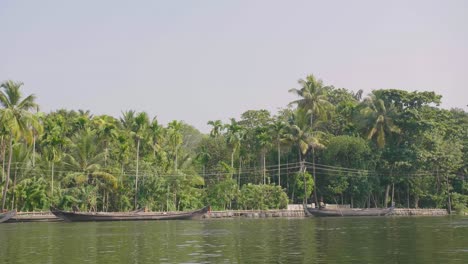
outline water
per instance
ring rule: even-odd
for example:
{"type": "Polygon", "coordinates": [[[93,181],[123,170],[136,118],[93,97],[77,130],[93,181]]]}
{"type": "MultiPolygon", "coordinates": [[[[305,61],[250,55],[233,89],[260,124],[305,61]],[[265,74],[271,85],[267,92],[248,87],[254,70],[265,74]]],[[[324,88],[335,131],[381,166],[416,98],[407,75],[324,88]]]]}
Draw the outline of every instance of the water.
{"type": "Polygon", "coordinates": [[[0,263],[189,263],[468,263],[468,218],[448,217],[385,217],[383,218],[345,218],[247,219],[243,218],[233,219],[190,221],[107,222],[103,223],[18,223],[0,225],[0,263]]]}

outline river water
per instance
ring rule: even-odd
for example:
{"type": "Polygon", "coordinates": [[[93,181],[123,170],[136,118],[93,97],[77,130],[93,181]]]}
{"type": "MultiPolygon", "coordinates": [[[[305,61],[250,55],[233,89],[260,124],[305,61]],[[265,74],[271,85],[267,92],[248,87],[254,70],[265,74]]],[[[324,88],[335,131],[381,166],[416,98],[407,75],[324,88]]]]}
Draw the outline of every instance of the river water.
{"type": "Polygon", "coordinates": [[[18,223],[0,224],[0,263],[181,263],[468,263],[468,218],[452,217],[372,217],[367,218],[289,218],[249,219],[245,218],[185,221],[112,222],[98,223],[18,223]]]}

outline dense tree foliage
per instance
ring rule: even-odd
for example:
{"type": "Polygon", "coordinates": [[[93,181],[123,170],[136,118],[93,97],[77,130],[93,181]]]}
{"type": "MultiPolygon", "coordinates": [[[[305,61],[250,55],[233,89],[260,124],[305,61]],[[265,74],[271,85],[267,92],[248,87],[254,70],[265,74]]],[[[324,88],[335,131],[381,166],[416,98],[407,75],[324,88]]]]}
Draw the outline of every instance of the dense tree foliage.
{"type": "Polygon", "coordinates": [[[212,128],[209,134],[202,134],[191,125],[175,120],[164,126],[144,112],[124,111],[120,117],[96,116],[88,111],[58,110],[47,114],[39,112],[34,95],[24,96],[21,92],[22,83],[7,81],[1,84],[0,97],[0,187],[2,198],[2,209],[13,208],[24,211],[45,210],[52,204],[66,209],[76,206],[87,211],[122,211],[145,207],[151,210],[181,210],[197,208],[210,203],[214,209],[254,209],[285,208],[288,203],[316,202],[321,199],[328,203],[350,204],[354,207],[383,207],[393,203],[400,207],[437,207],[462,212],[468,207],[468,113],[460,109],[447,110],[438,107],[442,97],[432,92],[410,92],[393,89],[375,90],[363,99],[361,90],[355,93],[346,89],[332,87],[311,75],[298,81],[299,87],[288,90],[298,96],[297,100],[274,114],[266,110],[248,110],[237,119],[231,118],[226,124],[219,120],[207,121],[212,128]]]}

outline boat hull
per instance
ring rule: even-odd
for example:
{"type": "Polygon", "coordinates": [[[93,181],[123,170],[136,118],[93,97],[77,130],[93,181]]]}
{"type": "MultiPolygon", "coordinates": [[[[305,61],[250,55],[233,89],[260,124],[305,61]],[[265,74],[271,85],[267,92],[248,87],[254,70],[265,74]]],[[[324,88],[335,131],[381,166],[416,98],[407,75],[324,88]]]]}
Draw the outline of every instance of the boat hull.
{"type": "Polygon", "coordinates": [[[88,222],[111,221],[139,221],[162,220],[187,220],[201,218],[204,214],[208,212],[208,207],[205,207],[199,210],[188,212],[180,212],[156,213],[152,212],[150,213],[140,212],[118,213],[100,213],[68,212],[55,209],[51,209],[51,212],[56,216],[68,222],[88,222]]]}
{"type": "Polygon", "coordinates": [[[311,208],[305,207],[305,211],[306,215],[320,217],[337,217],[360,216],[385,216],[391,214],[393,211],[393,207],[387,208],[380,208],[358,209],[349,209],[351,208],[341,209],[311,208]]]}
{"type": "Polygon", "coordinates": [[[11,218],[15,216],[17,212],[15,211],[17,210],[13,210],[2,214],[0,214],[0,223],[6,222],[7,221],[11,218]]]}

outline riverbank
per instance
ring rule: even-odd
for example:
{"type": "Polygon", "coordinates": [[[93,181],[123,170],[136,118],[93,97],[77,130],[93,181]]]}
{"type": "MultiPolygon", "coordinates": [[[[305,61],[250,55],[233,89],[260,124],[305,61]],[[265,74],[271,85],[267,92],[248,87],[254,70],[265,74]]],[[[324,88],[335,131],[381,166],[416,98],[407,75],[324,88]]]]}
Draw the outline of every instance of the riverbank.
{"type": "MultiPolygon", "coordinates": [[[[203,216],[203,218],[208,219],[235,218],[243,217],[248,218],[277,218],[281,217],[286,218],[296,218],[305,217],[305,214],[301,206],[292,206],[288,209],[276,210],[235,210],[215,211],[211,211],[203,216]]],[[[62,221],[50,212],[21,212],[11,219],[7,221],[11,223],[18,222],[47,222],[62,221]]],[[[449,214],[446,209],[426,209],[404,208],[395,208],[391,216],[445,216],[449,214]]]]}

